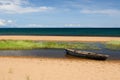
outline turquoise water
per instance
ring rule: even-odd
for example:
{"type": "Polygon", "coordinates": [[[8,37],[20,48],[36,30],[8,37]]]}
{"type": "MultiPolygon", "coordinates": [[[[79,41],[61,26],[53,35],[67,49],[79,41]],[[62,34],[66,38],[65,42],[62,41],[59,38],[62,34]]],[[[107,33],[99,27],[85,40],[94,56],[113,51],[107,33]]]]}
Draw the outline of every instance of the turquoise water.
{"type": "Polygon", "coordinates": [[[120,36],[120,28],[0,28],[0,35],[50,35],[65,36],[120,36]]]}

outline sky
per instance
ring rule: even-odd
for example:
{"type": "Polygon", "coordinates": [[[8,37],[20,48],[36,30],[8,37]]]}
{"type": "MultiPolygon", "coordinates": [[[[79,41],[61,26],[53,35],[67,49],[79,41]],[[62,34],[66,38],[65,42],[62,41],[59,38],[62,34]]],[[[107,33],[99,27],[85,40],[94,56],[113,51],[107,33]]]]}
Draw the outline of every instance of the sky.
{"type": "Polygon", "coordinates": [[[39,28],[44,27],[42,28],[51,27],[73,27],[80,27],[78,28],[85,27],[93,27],[97,28],[102,27],[102,28],[107,27],[113,28],[117,27],[120,28],[120,0],[0,0],[0,28],[9,28],[13,27],[17,28],[21,27],[25,27],[29,28],[30,27],[35,28],[35,27],[39,28]]]}

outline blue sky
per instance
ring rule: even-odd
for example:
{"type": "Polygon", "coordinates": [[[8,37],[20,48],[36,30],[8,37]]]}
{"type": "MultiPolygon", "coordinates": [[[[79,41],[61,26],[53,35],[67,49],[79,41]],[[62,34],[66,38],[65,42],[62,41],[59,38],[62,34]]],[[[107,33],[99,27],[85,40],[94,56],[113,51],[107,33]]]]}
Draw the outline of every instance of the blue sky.
{"type": "Polygon", "coordinates": [[[120,0],[0,0],[0,27],[119,27],[120,29],[120,0]]]}

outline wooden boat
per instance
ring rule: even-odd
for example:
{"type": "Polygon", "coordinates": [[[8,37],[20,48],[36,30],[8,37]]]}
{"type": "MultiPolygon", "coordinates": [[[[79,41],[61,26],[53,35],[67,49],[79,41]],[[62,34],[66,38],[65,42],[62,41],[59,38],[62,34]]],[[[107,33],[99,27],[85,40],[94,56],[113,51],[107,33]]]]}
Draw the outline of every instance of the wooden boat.
{"type": "Polygon", "coordinates": [[[77,50],[70,49],[66,49],[66,53],[69,55],[72,55],[73,56],[86,58],[98,60],[106,60],[109,56],[110,55],[101,54],[90,52],[77,50]]]}

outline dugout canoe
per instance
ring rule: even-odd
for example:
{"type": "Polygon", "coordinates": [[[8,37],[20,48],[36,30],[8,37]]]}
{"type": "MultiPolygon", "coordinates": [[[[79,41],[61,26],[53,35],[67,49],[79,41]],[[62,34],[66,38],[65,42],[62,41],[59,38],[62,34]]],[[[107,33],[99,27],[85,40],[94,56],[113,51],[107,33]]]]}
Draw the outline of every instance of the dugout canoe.
{"type": "Polygon", "coordinates": [[[67,49],[65,49],[67,54],[70,55],[78,57],[86,58],[90,59],[101,60],[106,60],[109,56],[110,55],[100,54],[92,52],[83,51],[79,50],[67,49]]]}

